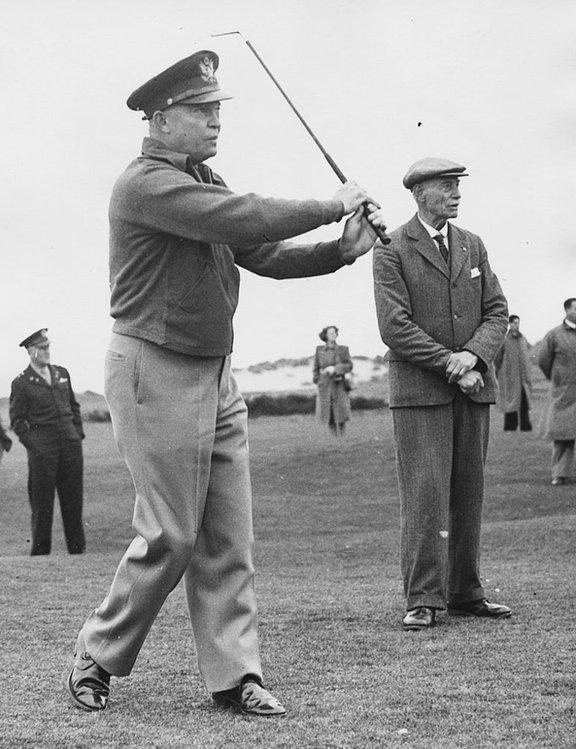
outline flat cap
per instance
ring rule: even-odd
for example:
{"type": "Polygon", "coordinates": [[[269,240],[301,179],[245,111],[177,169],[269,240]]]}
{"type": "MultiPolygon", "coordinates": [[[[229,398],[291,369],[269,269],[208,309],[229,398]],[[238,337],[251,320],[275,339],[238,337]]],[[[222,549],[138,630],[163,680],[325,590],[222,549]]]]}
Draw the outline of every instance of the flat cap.
{"type": "Polygon", "coordinates": [[[416,184],[432,178],[447,176],[460,177],[469,176],[466,172],[466,167],[447,159],[432,157],[427,157],[418,161],[411,165],[403,179],[403,184],[407,189],[411,189],[416,184]]]}
{"type": "Polygon", "coordinates": [[[155,111],[163,110],[174,104],[180,103],[191,104],[198,104],[218,101],[233,98],[221,90],[215,74],[219,64],[218,54],[209,50],[201,50],[179,61],[139,87],[127,98],[127,106],[131,109],[137,111],[143,111],[149,119],[155,111]]]}
{"type": "Polygon", "coordinates": [[[46,345],[50,343],[50,342],[46,334],[48,329],[46,328],[42,328],[29,336],[22,341],[18,346],[27,348],[31,346],[46,345]]]}

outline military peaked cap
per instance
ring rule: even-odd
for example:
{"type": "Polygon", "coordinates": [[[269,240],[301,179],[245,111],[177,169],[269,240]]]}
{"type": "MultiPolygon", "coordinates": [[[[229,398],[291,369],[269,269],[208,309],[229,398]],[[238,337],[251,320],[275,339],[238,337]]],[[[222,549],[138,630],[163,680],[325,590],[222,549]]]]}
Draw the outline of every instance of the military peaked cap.
{"type": "Polygon", "coordinates": [[[221,90],[215,74],[219,64],[219,59],[217,54],[209,50],[201,50],[171,66],[141,86],[128,97],[127,104],[130,109],[137,111],[144,111],[147,118],[151,118],[155,111],[163,110],[177,103],[192,104],[198,104],[218,101],[233,98],[221,90]]]}
{"type": "Polygon", "coordinates": [[[31,346],[46,345],[50,343],[50,342],[46,334],[48,329],[46,328],[42,328],[29,336],[22,341],[18,346],[27,348],[31,346]]]}
{"type": "Polygon", "coordinates": [[[403,184],[407,189],[411,189],[416,184],[432,178],[441,177],[460,177],[469,176],[466,172],[466,167],[456,163],[447,159],[431,157],[427,157],[418,161],[411,165],[403,179],[403,184]]]}

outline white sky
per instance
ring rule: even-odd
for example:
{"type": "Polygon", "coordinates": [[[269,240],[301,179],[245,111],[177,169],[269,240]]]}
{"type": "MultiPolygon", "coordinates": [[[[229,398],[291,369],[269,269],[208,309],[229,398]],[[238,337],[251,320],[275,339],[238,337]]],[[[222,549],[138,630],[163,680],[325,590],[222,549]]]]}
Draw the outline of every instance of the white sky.
{"type": "MultiPolygon", "coordinates": [[[[482,235],[513,312],[521,316],[523,332],[533,343],[562,319],[562,300],[576,295],[575,126],[576,4],[571,0],[233,0],[207,2],[129,0],[1,0],[0,89],[5,130],[1,175],[1,254],[0,395],[8,395],[10,381],[29,361],[17,342],[40,327],[49,327],[54,361],[70,368],[75,390],[103,390],[103,358],[112,322],[108,315],[107,212],[110,190],[117,176],[138,153],[147,125],[124,105],[130,92],[162,69],[199,48],[208,46],[220,54],[219,82],[236,97],[223,105],[219,154],[209,162],[233,190],[280,197],[331,197],[340,183],[239,36],[210,40],[210,34],[239,29],[254,45],[345,174],[369,189],[385,208],[390,229],[407,221],[415,206],[400,182],[409,164],[426,155],[446,156],[466,165],[472,176],[462,181],[463,200],[457,224],[482,235]]],[[[322,278],[279,282],[243,273],[233,365],[312,354],[323,325],[336,323],[353,354],[375,355],[385,350],[378,336],[372,292],[371,255],[349,268],[322,278]]],[[[310,235],[317,239],[338,237],[342,225],[332,225],[310,235]]]]}

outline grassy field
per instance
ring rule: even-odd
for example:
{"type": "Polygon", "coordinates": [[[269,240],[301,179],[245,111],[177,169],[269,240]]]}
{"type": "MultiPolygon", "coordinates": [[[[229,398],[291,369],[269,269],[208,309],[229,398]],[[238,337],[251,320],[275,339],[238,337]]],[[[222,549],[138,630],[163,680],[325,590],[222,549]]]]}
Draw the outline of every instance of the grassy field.
{"type": "Polygon", "coordinates": [[[59,516],[54,528],[54,551],[50,557],[29,558],[25,455],[19,444],[0,466],[0,520],[2,592],[2,676],[0,726],[0,747],[573,747],[576,721],[575,631],[572,607],[576,591],[576,485],[553,488],[549,485],[549,445],[531,434],[502,434],[502,416],[495,411],[487,477],[482,570],[489,597],[512,605],[514,617],[501,623],[442,617],[438,627],[425,633],[404,633],[400,627],[403,605],[398,563],[398,513],[390,413],[386,411],[355,413],[345,440],[336,441],[309,416],[261,417],[250,422],[261,642],[266,680],[290,710],[285,718],[258,720],[215,711],[197,675],[190,629],[181,585],[168,599],[129,678],[113,679],[110,706],[103,714],[84,714],[70,705],[63,685],[78,628],[106,591],[120,555],[131,536],[132,486],[106,424],[88,424],[85,444],[87,555],[73,558],[66,555],[59,516]]]}

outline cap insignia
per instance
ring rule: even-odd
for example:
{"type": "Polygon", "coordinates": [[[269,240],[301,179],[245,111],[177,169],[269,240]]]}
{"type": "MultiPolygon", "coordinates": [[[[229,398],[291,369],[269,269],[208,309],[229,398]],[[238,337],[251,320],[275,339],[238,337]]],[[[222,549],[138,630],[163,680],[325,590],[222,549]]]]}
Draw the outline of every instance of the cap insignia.
{"type": "Polygon", "coordinates": [[[206,83],[215,83],[216,79],[214,71],[214,60],[206,55],[202,60],[199,61],[199,66],[201,77],[206,83]]]}

